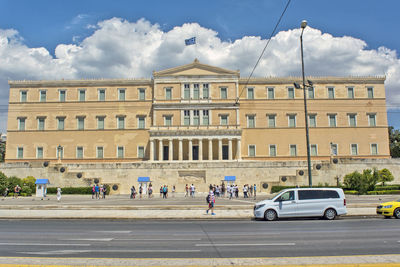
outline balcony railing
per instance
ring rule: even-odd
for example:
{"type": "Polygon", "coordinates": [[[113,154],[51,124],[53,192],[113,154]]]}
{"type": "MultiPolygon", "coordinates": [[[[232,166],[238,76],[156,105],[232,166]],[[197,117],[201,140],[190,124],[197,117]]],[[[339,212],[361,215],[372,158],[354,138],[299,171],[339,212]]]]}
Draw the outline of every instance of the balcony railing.
{"type": "Polygon", "coordinates": [[[150,131],[170,131],[189,130],[230,130],[241,129],[240,125],[180,125],[178,126],[152,126],[150,127],[150,131]]]}

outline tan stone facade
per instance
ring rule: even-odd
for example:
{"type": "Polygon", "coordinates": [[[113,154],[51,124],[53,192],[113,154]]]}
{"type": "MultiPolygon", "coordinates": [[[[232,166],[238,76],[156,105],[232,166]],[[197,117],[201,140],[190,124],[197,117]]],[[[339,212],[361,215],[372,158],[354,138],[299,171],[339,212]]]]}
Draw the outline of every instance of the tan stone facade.
{"type": "MultiPolygon", "coordinates": [[[[191,64],[153,73],[153,79],[79,80],[41,81],[10,81],[10,92],[6,162],[26,162],[41,161],[73,163],[100,162],[229,161],[251,160],[272,161],[302,160],[306,159],[304,104],[302,90],[294,89],[293,82],[299,78],[241,78],[238,71],[232,71],[202,64],[196,60],[191,64]]],[[[343,158],[390,158],[389,152],[384,82],[385,77],[313,77],[314,88],[307,90],[311,152],[312,160],[329,160],[332,156],[343,158]]]]}

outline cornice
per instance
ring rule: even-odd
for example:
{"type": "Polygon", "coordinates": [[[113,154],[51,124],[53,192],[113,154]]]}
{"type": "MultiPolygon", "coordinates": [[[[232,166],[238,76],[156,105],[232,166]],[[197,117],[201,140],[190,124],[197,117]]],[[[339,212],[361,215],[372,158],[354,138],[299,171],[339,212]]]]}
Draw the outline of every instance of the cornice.
{"type": "MultiPolygon", "coordinates": [[[[320,77],[316,77],[310,76],[305,79],[310,80],[315,84],[319,84],[323,83],[330,84],[339,84],[347,83],[362,84],[383,84],[386,79],[386,76],[358,76],[338,77],[334,76],[320,77]]],[[[292,85],[295,82],[302,84],[302,77],[293,77],[289,76],[287,77],[276,77],[256,78],[258,77],[248,79],[248,78],[243,77],[238,80],[240,85],[246,84],[250,85],[257,84],[288,84],[292,85]]]]}
{"type": "Polygon", "coordinates": [[[240,104],[236,103],[156,103],[158,104],[153,104],[152,108],[156,110],[158,110],[163,109],[161,110],[170,109],[182,109],[201,108],[213,108],[228,109],[226,108],[233,109],[238,109],[240,104]]]}
{"type": "Polygon", "coordinates": [[[91,80],[86,80],[9,80],[8,82],[11,88],[19,88],[42,87],[80,87],[101,86],[122,86],[142,85],[146,85],[151,86],[153,83],[152,79],[95,79],[91,80]]]}

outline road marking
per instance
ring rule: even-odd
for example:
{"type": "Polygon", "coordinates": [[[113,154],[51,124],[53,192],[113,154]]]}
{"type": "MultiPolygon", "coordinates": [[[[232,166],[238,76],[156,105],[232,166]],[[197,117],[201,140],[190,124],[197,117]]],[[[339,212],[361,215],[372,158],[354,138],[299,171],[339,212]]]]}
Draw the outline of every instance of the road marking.
{"type": "Polygon", "coordinates": [[[58,250],[54,251],[49,251],[31,252],[16,252],[18,253],[25,254],[42,255],[50,255],[48,254],[55,255],[63,255],[68,254],[85,253],[89,253],[94,252],[91,250],[58,250]]]}
{"type": "Polygon", "coordinates": [[[94,231],[92,232],[101,233],[115,233],[119,234],[117,233],[124,234],[128,234],[133,232],[131,231],[94,231]]]}
{"type": "Polygon", "coordinates": [[[201,244],[196,244],[194,245],[199,247],[208,246],[292,246],[297,245],[294,243],[271,243],[253,244],[248,244],[250,243],[244,244],[228,244],[221,244],[203,243],[201,244]]]}
{"type": "Polygon", "coordinates": [[[147,249],[129,250],[101,250],[98,249],[94,250],[59,250],[51,251],[29,252],[16,252],[22,254],[44,255],[56,255],[84,253],[96,253],[100,252],[105,253],[152,253],[156,252],[163,253],[178,253],[201,252],[201,250],[157,250],[151,249],[145,250],[147,249]]]}
{"type": "Polygon", "coordinates": [[[69,239],[57,239],[60,241],[97,241],[108,242],[114,240],[114,238],[71,238],[69,239]]]}
{"type": "Polygon", "coordinates": [[[145,239],[134,238],[130,239],[113,239],[116,241],[199,241],[203,240],[201,238],[195,239],[145,239]]]}
{"type": "Polygon", "coordinates": [[[68,244],[70,243],[62,244],[53,244],[45,243],[47,244],[41,243],[0,243],[0,246],[90,246],[90,244],[68,244]]]}

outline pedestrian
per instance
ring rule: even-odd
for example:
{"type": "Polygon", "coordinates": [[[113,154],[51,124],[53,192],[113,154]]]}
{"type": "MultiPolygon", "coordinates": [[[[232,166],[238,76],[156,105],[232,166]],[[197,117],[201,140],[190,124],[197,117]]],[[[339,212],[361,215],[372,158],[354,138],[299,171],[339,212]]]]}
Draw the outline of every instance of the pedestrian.
{"type": "Polygon", "coordinates": [[[100,191],[99,198],[103,198],[103,185],[100,185],[99,187],[100,191]]]}
{"type": "Polygon", "coordinates": [[[141,184],[139,187],[139,191],[140,199],[142,198],[143,189],[141,184]]]}
{"type": "Polygon", "coordinates": [[[165,184],[163,187],[163,199],[166,199],[167,197],[167,188],[165,184]]]}
{"type": "Polygon", "coordinates": [[[103,186],[103,199],[105,199],[107,190],[107,188],[105,184],[103,186]]]}
{"type": "Polygon", "coordinates": [[[195,187],[193,183],[190,188],[190,193],[192,198],[196,197],[195,196],[195,187]]]}
{"type": "Polygon", "coordinates": [[[249,190],[250,197],[252,197],[253,191],[253,185],[250,185],[249,190]]]}
{"type": "Polygon", "coordinates": [[[215,188],[215,196],[218,197],[220,196],[220,188],[218,184],[215,188]]]}
{"type": "Polygon", "coordinates": [[[208,209],[206,211],[207,215],[211,209],[211,215],[215,215],[214,211],[215,201],[215,196],[213,190],[213,189],[210,185],[210,190],[208,195],[206,199],[208,204],[208,209]]]}
{"type": "Polygon", "coordinates": [[[100,194],[99,196],[100,190],[100,188],[98,184],[96,184],[95,187],[95,195],[96,199],[100,199],[100,194]]]}
{"type": "Polygon", "coordinates": [[[188,197],[189,195],[189,188],[188,184],[186,184],[185,189],[185,197],[188,197]]]}
{"type": "Polygon", "coordinates": [[[243,190],[243,192],[244,198],[248,198],[247,191],[247,185],[244,185],[243,190]]]}
{"type": "Polygon", "coordinates": [[[233,195],[234,188],[233,185],[228,185],[229,191],[229,199],[232,199],[233,195]]]}
{"type": "Polygon", "coordinates": [[[254,195],[254,199],[256,199],[256,185],[255,183],[253,187],[254,195]]]}
{"type": "Polygon", "coordinates": [[[3,196],[3,200],[8,196],[9,190],[7,187],[4,189],[3,196]]]}
{"type": "Polygon", "coordinates": [[[152,197],[153,189],[151,184],[150,183],[148,190],[148,197],[151,198],[152,197]]]}
{"type": "Polygon", "coordinates": [[[160,189],[160,198],[163,197],[163,186],[161,186],[160,189]]]}
{"type": "Polygon", "coordinates": [[[57,200],[59,203],[61,199],[61,195],[62,191],[60,187],[58,187],[57,190],[57,200]]]}
{"type": "Polygon", "coordinates": [[[18,197],[20,194],[21,187],[19,187],[18,183],[14,188],[14,197],[17,198],[18,198],[18,197]]]}
{"type": "Polygon", "coordinates": [[[175,189],[176,191],[175,185],[173,185],[172,190],[172,197],[176,196],[175,195],[175,189]]]}
{"type": "Polygon", "coordinates": [[[95,195],[95,183],[92,188],[92,199],[94,199],[95,195]]]}
{"type": "Polygon", "coordinates": [[[134,199],[135,197],[135,195],[136,191],[134,186],[132,186],[130,190],[131,190],[130,199],[134,199]]]}

